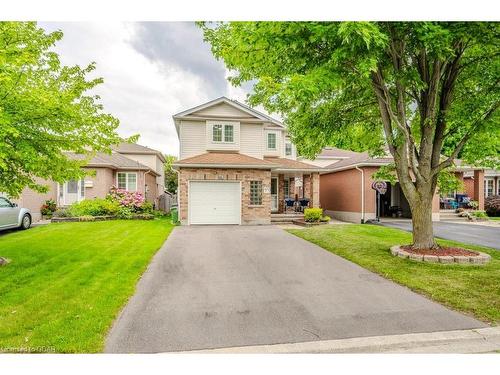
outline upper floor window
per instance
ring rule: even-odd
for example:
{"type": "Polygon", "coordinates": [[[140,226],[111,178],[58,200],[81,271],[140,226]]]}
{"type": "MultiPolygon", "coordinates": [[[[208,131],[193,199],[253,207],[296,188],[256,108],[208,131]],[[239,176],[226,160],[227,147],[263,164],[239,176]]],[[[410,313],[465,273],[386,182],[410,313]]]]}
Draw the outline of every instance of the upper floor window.
{"type": "Polygon", "coordinates": [[[212,136],[213,142],[221,142],[222,140],[222,125],[213,125],[212,130],[212,136]]]}
{"type": "Polygon", "coordinates": [[[213,142],[217,142],[232,143],[234,142],[234,126],[230,124],[220,125],[222,124],[216,124],[212,126],[212,138],[213,142]]]}
{"type": "Polygon", "coordinates": [[[287,156],[291,156],[292,154],[292,144],[290,143],[286,143],[285,146],[285,155],[287,156]]]}
{"type": "Polygon", "coordinates": [[[117,185],[119,189],[123,189],[129,191],[137,191],[137,173],[133,172],[118,172],[117,175],[117,185]]]}
{"type": "Polygon", "coordinates": [[[227,142],[233,142],[234,140],[234,129],[233,125],[226,125],[228,124],[224,125],[224,141],[227,142]]]}
{"type": "Polygon", "coordinates": [[[276,150],[277,143],[276,140],[276,133],[268,133],[267,136],[267,149],[272,150],[276,150]]]}

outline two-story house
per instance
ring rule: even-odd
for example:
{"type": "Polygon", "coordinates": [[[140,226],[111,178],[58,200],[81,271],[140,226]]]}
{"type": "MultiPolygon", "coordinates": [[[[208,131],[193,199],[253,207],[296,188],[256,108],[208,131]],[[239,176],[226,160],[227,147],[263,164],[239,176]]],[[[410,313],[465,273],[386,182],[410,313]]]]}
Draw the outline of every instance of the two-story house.
{"type": "Polygon", "coordinates": [[[256,110],[236,101],[222,97],[179,113],[173,116],[180,144],[180,160],[173,165],[178,172],[179,185],[178,189],[179,217],[182,224],[270,224],[272,213],[283,213],[285,209],[285,198],[307,198],[311,207],[319,207],[319,173],[323,168],[296,160],[296,150],[288,136],[286,129],[282,123],[256,110]]]}

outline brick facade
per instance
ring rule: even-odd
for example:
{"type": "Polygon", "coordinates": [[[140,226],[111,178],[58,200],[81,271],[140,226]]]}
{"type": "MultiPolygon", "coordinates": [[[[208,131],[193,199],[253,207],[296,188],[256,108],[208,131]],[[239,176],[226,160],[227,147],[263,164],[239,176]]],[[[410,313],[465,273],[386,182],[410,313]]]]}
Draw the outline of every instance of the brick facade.
{"type": "Polygon", "coordinates": [[[188,190],[189,181],[193,180],[200,181],[219,181],[223,180],[230,181],[241,181],[242,191],[241,214],[242,212],[242,224],[269,224],[271,211],[271,196],[270,192],[271,184],[271,174],[270,170],[247,169],[220,169],[198,168],[179,168],[179,184],[178,188],[179,202],[179,218],[182,224],[188,224],[189,219],[188,216],[189,194],[188,190]],[[256,206],[250,205],[250,181],[262,181],[263,192],[262,205],[256,206]]]}

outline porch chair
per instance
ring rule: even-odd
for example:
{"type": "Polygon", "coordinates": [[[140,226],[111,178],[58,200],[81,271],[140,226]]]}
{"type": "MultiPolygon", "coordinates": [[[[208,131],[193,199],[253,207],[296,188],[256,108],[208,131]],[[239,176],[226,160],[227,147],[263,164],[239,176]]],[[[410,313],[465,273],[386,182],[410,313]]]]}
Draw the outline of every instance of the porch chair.
{"type": "Polygon", "coordinates": [[[303,212],[304,212],[304,209],[309,207],[309,202],[310,200],[306,198],[304,198],[299,200],[300,206],[300,211],[303,212]]]}
{"type": "Polygon", "coordinates": [[[285,213],[289,210],[287,209],[292,209],[293,212],[294,208],[294,200],[290,198],[286,198],[284,199],[285,205],[285,213]]]}

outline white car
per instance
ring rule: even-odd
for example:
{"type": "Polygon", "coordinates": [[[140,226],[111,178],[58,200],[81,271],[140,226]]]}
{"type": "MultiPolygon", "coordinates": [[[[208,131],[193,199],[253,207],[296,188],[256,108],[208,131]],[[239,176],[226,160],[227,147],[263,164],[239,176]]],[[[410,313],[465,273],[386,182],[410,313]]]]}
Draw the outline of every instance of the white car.
{"type": "Polygon", "coordinates": [[[30,228],[32,222],[32,218],[30,210],[25,208],[18,207],[18,205],[9,201],[6,197],[0,197],[0,230],[16,228],[26,229],[30,228]]]}

